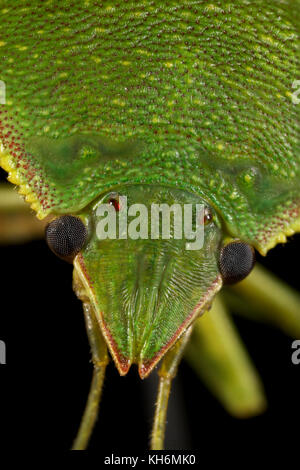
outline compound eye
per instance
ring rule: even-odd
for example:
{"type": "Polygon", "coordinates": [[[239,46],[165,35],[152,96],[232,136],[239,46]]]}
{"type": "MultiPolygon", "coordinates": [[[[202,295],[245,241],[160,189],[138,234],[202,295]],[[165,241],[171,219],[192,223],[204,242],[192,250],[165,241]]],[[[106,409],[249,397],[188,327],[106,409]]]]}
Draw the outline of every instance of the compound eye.
{"type": "Polygon", "coordinates": [[[57,256],[69,261],[73,259],[80,251],[83,247],[87,239],[87,229],[80,218],[68,215],[65,215],[54,220],[47,225],[45,232],[46,240],[49,247],[57,256]]]}
{"type": "Polygon", "coordinates": [[[242,280],[248,276],[253,268],[255,263],[255,252],[252,246],[244,242],[234,241],[224,246],[221,250],[219,261],[219,267],[221,275],[223,279],[224,284],[233,284],[238,282],[242,280]]]}

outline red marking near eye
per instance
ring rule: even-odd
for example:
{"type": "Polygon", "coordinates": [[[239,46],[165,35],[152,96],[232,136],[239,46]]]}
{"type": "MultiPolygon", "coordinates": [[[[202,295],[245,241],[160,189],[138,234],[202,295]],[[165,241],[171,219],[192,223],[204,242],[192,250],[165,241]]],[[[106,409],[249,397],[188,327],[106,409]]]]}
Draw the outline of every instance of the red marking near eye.
{"type": "Polygon", "coordinates": [[[115,207],[116,212],[119,212],[120,208],[120,204],[119,200],[115,199],[116,198],[112,198],[109,200],[109,204],[112,205],[113,205],[114,209],[115,207]]]}

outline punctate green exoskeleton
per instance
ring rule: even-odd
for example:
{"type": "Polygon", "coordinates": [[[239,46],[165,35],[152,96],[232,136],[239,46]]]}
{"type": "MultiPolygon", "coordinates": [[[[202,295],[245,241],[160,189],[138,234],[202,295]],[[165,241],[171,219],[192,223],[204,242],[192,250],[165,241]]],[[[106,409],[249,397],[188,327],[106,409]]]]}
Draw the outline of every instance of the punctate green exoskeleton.
{"type": "Polygon", "coordinates": [[[183,353],[198,371],[198,357],[219,365],[206,374],[204,365],[200,373],[228,410],[236,415],[251,415],[263,410],[265,402],[261,384],[230,323],[220,291],[223,285],[237,283],[237,292],[245,301],[255,298],[276,313],[276,323],[294,335],[299,331],[299,298],[259,268],[253,270],[256,250],[264,255],[288,236],[300,231],[299,105],[295,101],[294,83],[299,74],[300,3],[279,0],[250,2],[234,0],[230,3],[178,1],[74,2],[65,0],[57,4],[35,0],[29,3],[2,1],[0,11],[0,80],[5,86],[5,102],[0,104],[0,163],[40,220],[49,217],[45,238],[54,254],[74,264],[74,290],[82,301],[95,369],[90,396],[74,448],[86,448],[96,417],[109,351],[120,373],[125,375],[132,364],[137,364],[141,378],[146,378],[160,360],[160,381],[151,447],[162,449],[168,398],[172,381],[183,353]],[[157,237],[140,221],[151,212],[153,204],[180,207],[190,204],[202,206],[202,230],[195,239],[179,236],[180,228],[170,214],[170,238],[157,237]],[[126,214],[137,218],[119,229],[121,237],[103,237],[102,204],[106,204],[119,219],[126,214]],[[233,375],[218,374],[229,365],[233,375]],[[124,211],[124,197],[131,213],[124,211]],[[136,204],[144,206],[140,214],[136,204]],[[196,241],[200,249],[191,249],[196,241]],[[131,236],[124,237],[124,227],[131,236]]]}

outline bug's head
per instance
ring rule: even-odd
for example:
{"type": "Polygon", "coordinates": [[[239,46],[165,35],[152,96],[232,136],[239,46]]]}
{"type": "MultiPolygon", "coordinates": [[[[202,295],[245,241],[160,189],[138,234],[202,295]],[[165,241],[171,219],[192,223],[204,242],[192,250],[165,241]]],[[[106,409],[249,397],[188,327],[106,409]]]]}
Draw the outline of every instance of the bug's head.
{"type": "Polygon", "coordinates": [[[63,215],[53,220],[46,229],[46,239],[51,249],[59,256],[74,263],[74,283],[76,292],[93,305],[100,326],[119,371],[123,375],[127,373],[132,362],[138,364],[141,377],[146,377],[162,356],[193,321],[208,308],[214,296],[221,287],[222,281],[235,282],[246,276],[253,266],[253,251],[247,244],[235,242],[222,246],[222,226],[216,213],[210,205],[199,196],[182,190],[154,185],[124,185],[104,194],[78,215],[63,215]]]}

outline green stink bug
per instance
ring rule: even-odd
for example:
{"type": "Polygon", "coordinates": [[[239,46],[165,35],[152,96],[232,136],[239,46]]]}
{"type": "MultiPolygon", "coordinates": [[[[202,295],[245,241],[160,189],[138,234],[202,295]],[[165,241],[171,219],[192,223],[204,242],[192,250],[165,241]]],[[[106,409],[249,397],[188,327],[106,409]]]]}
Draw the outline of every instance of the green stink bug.
{"type": "MultiPolygon", "coordinates": [[[[74,448],[86,447],[94,422],[109,351],[120,373],[125,375],[132,364],[138,364],[140,377],[145,378],[162,358],[161,379],[152,442],[154,449],[162,448],[167,401],[172,379],[193,329],[197,332],[200,317],[210,306],[223,284],[242,280],[253,269],[255,248],[262,254],[300,230],[299,205],[299,112],[292,86],[299,70],[299,2],[273,0],[266,7],[265,2],[234,1],[230,4],[182,1],[101,2],[95,5],[88,1],[81,4],[66,0],[57,8],[54,2],[14,2],[13,7],[1,1],[0,19],[1,79],[5,86],[5,101],[0,108],[1,165],[40,219],[51,217],[45,236],[52,251],[74,263],[74,290],[83,303],[95,369],[90,399],[74,448]],[[152,204],[202,204],[206,211],[204,243],[200,251],[187,251],[182,240],[99,240],[96,233],[97,213],[100,204],[110,204],[119,211],[119,197],[126,197],[129,204],[142,203],[149,209],[152,204]]],[[[224,308],[217,299],[213,308],[221,318],[224,308]]],[[[252,380],[253,396],[260,395],[259,386],[252,380]]],[[[294,317],[299,305],[294,304],[289,314],[294,317]]],[[[259,285],[258,276],[252,282],[259,285]]]]}

